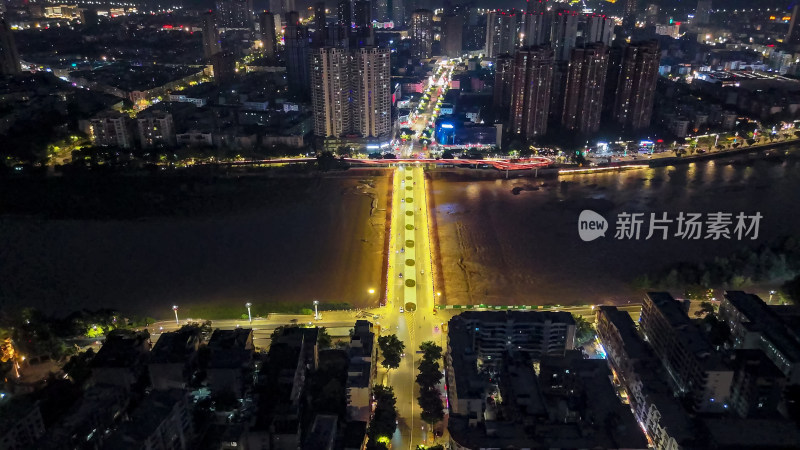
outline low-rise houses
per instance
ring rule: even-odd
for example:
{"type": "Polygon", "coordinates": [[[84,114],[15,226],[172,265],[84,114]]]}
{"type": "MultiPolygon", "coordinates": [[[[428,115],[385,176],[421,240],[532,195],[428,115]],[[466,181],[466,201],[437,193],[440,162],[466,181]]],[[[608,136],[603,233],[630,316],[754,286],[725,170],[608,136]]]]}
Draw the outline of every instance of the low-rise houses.
{"type": "Polygon", "coordinates": [[[225,390],[231,390],[238,398],[242,397],[248,385],[248,375],[252,372],[251,367],[254,352],[253,337],[253,330],[249,328],[238,328],[234,330],[215,330],[208,343],[208,348],[210,352],[210,358],[206,369],[208,385],[212,392],[219,392],[225,390]]]}
{"type": "Polygon", "coordinates": [[[377,352],[376,337],[372,330],[372,324],[365,320],[358,320],[355,325],[348,352],[349,361],[347,382],[346,389],[348,401],[347,407],[349,420],[368,422],[371,414],[372,384],[377,368],[377,352]]]}
{"type": "Polygon", "coordinates": [[[186,391],[177,389],[162,391],[154,391],[144,399],[142,403],[130,415],[130,420],[125,422],[108,437],[103,449],[114,450],[163,450],[184,450],[193,448],[192,441],[194,434],[192,419],[192,414],[186,391]]]}
{"type": "Polygon", "coordinates": [[[92,375],[91,380],[92,384],[108,384],[120,386],[129,389],[138,382],[146,369],[146,364],[151,345],[148,331],[140,332],[131,332],[115,331],[107,335],[103,345],[91,362],[92,375]]]}
{"type": "Polygon", "coordinates": [[[156,342],[150,354],[148,369],[151,383],[154,389],[163,390],[174,388],[185,388],[196,366],[197,352],[201,341],[199,329],[194,327],[185,327],[177,331],[163,333],[156,342]]]}

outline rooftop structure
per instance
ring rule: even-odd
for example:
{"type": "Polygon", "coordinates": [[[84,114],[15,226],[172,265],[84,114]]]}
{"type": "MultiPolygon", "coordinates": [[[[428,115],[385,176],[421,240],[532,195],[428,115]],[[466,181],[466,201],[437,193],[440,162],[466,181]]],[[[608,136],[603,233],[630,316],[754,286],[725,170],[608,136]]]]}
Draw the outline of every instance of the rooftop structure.
{"type": "Polygon", "coordinates": [[[735,348],[760,348],[774,364],[784,373],[791,383],[800,383],[800,331],[787,325],[788,318],[784,319],[780,316],[758,296],[740,291],[727,291],[720,305],[719,316],[730,328],[735,348]]]}
{"type": "Polygon", "coordinates": [[[102,449],[115,450],[164,449],[184,450],[191,448],[191,441],[193,433],[191,411],[189,407],[185,391],[176,389],[165,391],[153,391],[130,416],[130,421],[124,423],[115,431],[109,437],[102,449]]]}

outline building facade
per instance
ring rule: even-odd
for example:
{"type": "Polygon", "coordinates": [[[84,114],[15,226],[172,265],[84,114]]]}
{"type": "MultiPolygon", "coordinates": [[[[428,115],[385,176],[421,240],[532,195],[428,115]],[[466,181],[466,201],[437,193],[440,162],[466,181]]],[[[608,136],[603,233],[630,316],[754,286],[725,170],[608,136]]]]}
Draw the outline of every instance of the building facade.
{"type": "Polygon", "coordinates": [[[606,76],[608,65],[608,53],[607,48],[604,44],[600,43],[573,49],[568,71],[564,96],[564,105],[561,123],[563,129],[583,134],[596,133],[599,129],[601,117],[606,76]]]}
{"type": "Polygon", "coordinates": [[[432,57],[433,27],[433,11],[425,9],[418,9],[413,12],[411,17],[410,32],[412,56],[421,59],[426,59],[432,57]]]}
{"type": "Polygon", "coordinates": [[[547,131],[554,66],[554,51],[548,47],[529,47],[516,52],[514,63],[514,77],[512,91],[510,117],[511,133],[528,140],[545,135],[547,131]]]}
{"type": "Polygon", "coordinates": [[[90,135],[93,145],[98,146],[107,146],[125,148],[133,148],[133,143],[132,135],[128,123],[129,119],[126,115],[119,113],[108,113],[90,120],[90,135]]]}
{"type": "Polygon", "coordinates": [[[170,147],[174,146],[176,142],[174,124],[172,114],[160,111],[144,114],[140,114],[136,119],[139,141],[142,148],[165,147],[170,147]]]}
{"type": "Polygon", "coordinates": [[[253,5],[252,0],[216,0],[216,9],[218,16],[218,25],[223,28],[233,28],[250,29],[252,26],[252,17],[253,5]]]}
{"type": "Polygon", "coordinates": [[[508,116],[511,105],[512,92],[514,77],[514,58],[510,55],[501,55],[496,58],[494,66],[495,74],[493,97],[493,107],[500,116],[504,118],[508,116]]]}
{"type": "Polygon", "coordinates": [[[217,26],[217,17],[215,13],[211,12],[208,12],[203,15],[203,44],[204,58],[208,61],[216,54],[222,51],[220,38],[217,26]]]}
{"type": "Polygon", "coordinates": [[[308,91],[309,83],[309,36],[307,27],[298,24],[294,22],[290,22],[286,27],[284,36],[287,65],[287,77],[290,90],[302,96],[306,96],[308,91]]]}
{"type": "Polygon", "coordinates": [[[518,16],[501,11],[492,11],[487,14],[486,37],[485,51],[487,57],[493,58],[506,53],[513,53],[516,42],[516,20],[518,16]]]}
{"type": "Polygon", "coordinates": [[[733,377],[733,372],[718,355],[705,335],[691,321],[679,303],[667,292],[648,292],[645,297],[640,321],[642,332],[667,371],[673,384],[678,392],[691,395],[694,401],[694,408],[700,411],[721,412],[728,408],[733,377]]]}
{"type": "Polygon", "coordinates": [[[354,134],[367,138],[387,137],[391,131],[391,82],[389,49],[372,47],[367,47],[350,50],[326,47],[313,50],[311,61],[312,81],[312,102],[314,110],[314,132],[317,137],[341,137],[354,134]]]}
{"type": "Polygon", "coordinates": [[[19,54],[13,37],[12,31],[8,23],[4,18],[0,17],[0,75],[11,75],[19,73],[21,69],[19,54]]]}
{"type": "Polygon", "coordinates": [[[658,41],[647,41],[649,42],[632,43],[623,49],[619,66],[613,66],[609,69],[618,73],[611,77],[617,82],[614,99],[613,118],[623,129],[636,130],[650,127],[654,102],[660,55],[658,41]]]}
{"type": "Polygon", "coordinates": [[[262,12],[259,18],[260,29],[262,45],[263,45],[263,51],[266,58],[271,61],[274,61],[276,56],[277,44],[275,24],[275,15],[269,12],[262,12]]]}
{"type": "Polygon", "coordinates": [[[442,16],[441,22],[441,31],[442,29],[441,46],[443,55],[452,58],[461,56],[462,52],[462,32],[464,24],[461,16],[450,14],[442,16]]]}

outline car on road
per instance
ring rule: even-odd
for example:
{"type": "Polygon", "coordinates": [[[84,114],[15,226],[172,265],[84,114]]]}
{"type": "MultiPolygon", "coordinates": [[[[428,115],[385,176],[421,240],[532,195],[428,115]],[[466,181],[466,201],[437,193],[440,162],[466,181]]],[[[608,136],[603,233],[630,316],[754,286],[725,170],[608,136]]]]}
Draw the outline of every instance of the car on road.
{"type": "Polygon", "coordinates": [[[403,277],[402,273],[400,273],[398,274],[399,278],[403,278],[403,277]]]}
{"type": "Polygon", "coordinates": [[[404,313],[404,308],[401,306],[399,309],[400,314],[401,313],[404,313]]]}

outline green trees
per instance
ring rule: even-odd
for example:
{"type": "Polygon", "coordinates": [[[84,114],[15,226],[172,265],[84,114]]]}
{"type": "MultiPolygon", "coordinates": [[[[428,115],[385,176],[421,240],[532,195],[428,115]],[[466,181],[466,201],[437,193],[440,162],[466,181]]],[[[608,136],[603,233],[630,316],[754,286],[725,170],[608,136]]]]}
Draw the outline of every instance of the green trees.
{"type": "Polygon", "coordinates": [[[330,348],[332,344],[332,339],[327,331],[326,327],[320,327],[318,334],[318,344],[319,348],[323,349],[330,348]]]}
{"type": "Polygon", "coordinates": [[[438,360],[442,357],[442,348],[431,341],[426,341],[421,344],[419,348],[423,353],[423,357],[418,365],[419,371],[417,378],[417,382],[420,388],[420,394],[418,398],[418,402],[421,409],[421,419],[430,425],[432,425],[440,421],[444,418],[444,407],[438,387],[443,377],[438,360]]]}
{"type": "Polygon", "coordinates": [[[593,326],[582,316],[573,314],[574,319],[576,324],[576,345],[580,345],[593,339],[594,339],[595,333],[593,326]]]}
{"type": "Polygon", "coordinates": [[[401,355],[405,348],[405,344],[396,337],[398,336],[394,334],[383,336],[378,337],[378,344],[384,359],[381,361],[381,365],[388,370],[398,368],[401,360],[401,355]]]}
{"type": "Polygon", "coordinates": [[[375,407],[373,417],[369,425],[367,432],[371,443],[375,443],[383,438],[390,439],[396,430],[397,422],[396,398],[391,387],[376,385],[373,392],[373,396],[375,400],[375,407]]]}

